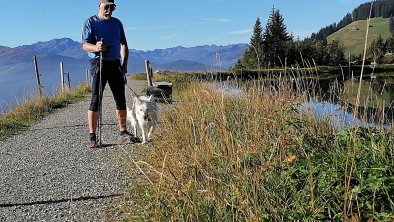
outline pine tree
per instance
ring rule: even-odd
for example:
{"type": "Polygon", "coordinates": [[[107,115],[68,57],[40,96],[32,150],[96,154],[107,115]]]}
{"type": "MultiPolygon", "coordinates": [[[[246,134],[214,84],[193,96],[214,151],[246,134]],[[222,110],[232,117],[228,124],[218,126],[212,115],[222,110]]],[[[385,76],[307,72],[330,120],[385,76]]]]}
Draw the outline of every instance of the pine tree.
{"type": "Polygon", "coordinates": [[[263,33],[264,43],[264,53],[265,61],[266,65],[273,66],[284,65],[282,61],[283,61],[286,56],[286,43],[291,40],[292,40],[292,36],[288,34],[286,26],[284,23],[284,19],[278,10],[273,7],[272,11],[266,26],[265,32],[263,33]]]}
{"type": "Polygon", "coordinates": [[[392,34],[394,34],[394,20],[393,16],[391,16],[389,22],[389,29],[392,34]]]}
{"type": "Polygon", "coordinates": [[[369,52],[371,55],[372,56],[378,60],[379,60],[382,58],[386,51],[386,43],[380,34],[376,39],[373,40],[369,48],[369,52]]]}
{"type": "Polygon", "coordinates": [[[251,58],[250,59],[251,63],[251,67],[256,67],[256,64],[258,69],[261,68],[261,63],[263,56],[263,34],[262,36],[263,31],[260,20],[258,17],[253,28],[253,33],[250,42],[248,51],[251,58]]]}
{"type": "Polygon", "coordinates": [[[388,39],[387,39],[385,43],[386,47],[386,53],[392,53],[390,54],[394,53],[394,34],[388,39]]]}
{"type": "Polygon", "coordinates": [[[252,38],[251,36],[249,47],[245,52],[242,58],[236,63],[235,68],[238,68],[257,69],[261,68],[263,56],[263,38],[262,34],[263,30],[261,26],[261,23],[259,18],[257,18],[253,30],[252,38]]]}

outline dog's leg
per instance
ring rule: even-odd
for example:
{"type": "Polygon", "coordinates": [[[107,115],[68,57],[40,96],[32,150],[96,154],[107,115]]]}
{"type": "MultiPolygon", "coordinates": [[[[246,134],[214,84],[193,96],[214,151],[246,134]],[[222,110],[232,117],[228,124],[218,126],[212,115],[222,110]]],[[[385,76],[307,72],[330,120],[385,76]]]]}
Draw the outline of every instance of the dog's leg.
{"type": "Polygon", "coordinates": [[[137,127],[135,123],[133,126],[133,128],[134,136],[137,137],[137,127]]]}
{"type": "Polygon", "coordinates": [[[139,122],[139,125],[141,129],[142,137],[142,144],[143,144],[147,143],[145,131],[144,123],[143,122],[139,122]]]}
{"type": "Polygon", "coordinates": [[[154,125],[152,124],[149,129],[149,131],[147,135],[147,141],[149,141],[149,143],[152,139],[152,136],[154,128],[154,125]]]}

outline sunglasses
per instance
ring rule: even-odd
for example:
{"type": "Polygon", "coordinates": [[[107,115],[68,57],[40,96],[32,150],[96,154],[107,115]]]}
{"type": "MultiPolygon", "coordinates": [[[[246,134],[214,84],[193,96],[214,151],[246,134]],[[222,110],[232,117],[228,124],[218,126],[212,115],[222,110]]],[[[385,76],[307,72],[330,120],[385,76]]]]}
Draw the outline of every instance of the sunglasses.
{"type": "Polygon", "coordinates": [[[104,7],[102,7],[106,10],[109,10],[114,11],[116,9],[116,5],[114,4],[110,4],[112,5],[104,5],[104,7]]]}

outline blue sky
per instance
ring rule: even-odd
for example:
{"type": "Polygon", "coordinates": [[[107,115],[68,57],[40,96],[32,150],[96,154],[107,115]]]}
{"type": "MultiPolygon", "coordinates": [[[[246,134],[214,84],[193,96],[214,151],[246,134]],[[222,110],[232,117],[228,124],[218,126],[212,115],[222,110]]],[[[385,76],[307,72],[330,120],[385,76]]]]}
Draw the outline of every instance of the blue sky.
{"type": "MultiPolygon", "coordinates": [[[[324,26],[337,22],[359,5],[368,1],[362,0],[236,0],[115,0],[117,8],[113,15],[121,20],[124,25],[129,44],[129,48],[141,50],[150,50],[167,48],[179,46],[190,47],[201,45],[224,45],[249,42],[256,19],[259,18],[264,29],[273,6],[280,11],[289,32],[302,39],[317,31],[324,26]]],[[[82,25],[88,17],[97,13],[98,0],[43,0],[39,1],[29,0],[10,0],[2,2],[2,13],[0,21],[0,45],[11,47],[66,37],[80,42],[82,25]]]]}

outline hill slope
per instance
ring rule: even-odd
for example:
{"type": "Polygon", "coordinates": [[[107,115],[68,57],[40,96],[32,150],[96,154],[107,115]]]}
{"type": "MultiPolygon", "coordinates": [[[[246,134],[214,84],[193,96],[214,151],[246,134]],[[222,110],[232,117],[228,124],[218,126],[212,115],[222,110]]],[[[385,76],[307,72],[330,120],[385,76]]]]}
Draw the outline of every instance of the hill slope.
{"type": "MultiPolygon", "coordinates": [[[[330,41],[337,39],[341,40],[344,44],[345,48],[345,55],[351,54],[356,55],[362,54],[365,42],[365,37],[367,25],[367,20],[360,20],[352,23],[339,30],[328,37],[327,40],[330,41]]],[[[384,18],[380,17],[378,18],[371,18],[370,23],[368,37],[368,47],[374,39],[375,39],[381,34],[384,40],[391,36],[389,29],[389,18],[384,18]]]]}

